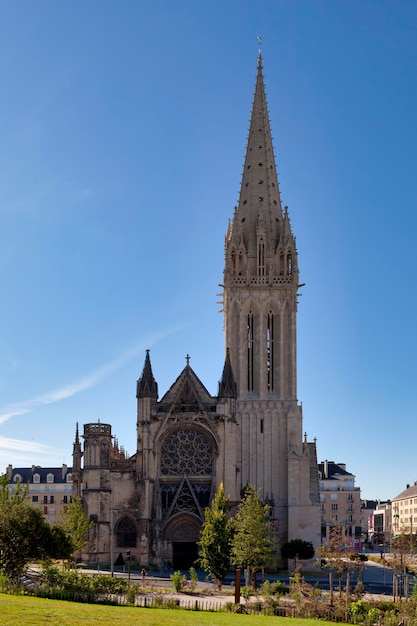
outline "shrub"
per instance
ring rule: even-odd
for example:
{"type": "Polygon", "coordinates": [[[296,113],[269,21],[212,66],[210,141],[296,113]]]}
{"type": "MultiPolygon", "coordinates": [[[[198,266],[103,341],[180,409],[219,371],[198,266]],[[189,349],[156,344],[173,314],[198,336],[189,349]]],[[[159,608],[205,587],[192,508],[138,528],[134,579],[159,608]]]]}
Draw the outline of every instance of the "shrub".
{"type": "Polygon", "coordinates": [[[179,570],[175,572],[170,576],[170,577],[173,583],[174,588],[177,593],[181,592],[183,591],[187,581],[185,576],[179,570]]]}
{"type": "Polygon", "coordinates": [[[380,615],[380,611],[375,607],[373,607],[368,610],[365,621],[368,626],[373,626],[376,622],[377,624],[380,615]]]}
{"type": "Polygon", "coordinates": [[[254,592],[254,590],[253,586],[249,585],[247,586],[243,586],[241,589],[241,594],[245,599],[247,603],[250,597],[254,592]]]}
{"type": "Polygon", "coordinates": [[[189,587],[191,591],[193,591],[197,588],[198,580],[198,575],[195,569],[196,568],[191,567],[189,571],[190,576],[189,587]]]}
{"type": "Polygon", "coordinates": [[[359,600],[355,602],[351,602],[349,607],[349,611],[352,616],[352,623],[357,624],[363,622],[367,613],[367,605],[363,600],[359,600]]]}

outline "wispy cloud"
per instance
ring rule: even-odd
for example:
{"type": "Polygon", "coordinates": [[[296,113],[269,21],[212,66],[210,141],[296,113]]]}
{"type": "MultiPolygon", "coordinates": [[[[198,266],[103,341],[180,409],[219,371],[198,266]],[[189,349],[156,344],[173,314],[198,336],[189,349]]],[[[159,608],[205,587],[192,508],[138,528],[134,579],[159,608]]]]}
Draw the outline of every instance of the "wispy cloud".
{"type": "Polygon", "coordinates": [[[29,441],[11,438],[1,437],[0,435],[0,449],[10,451],[23,452],[40,453],[44,453],[50,450],[49,446],[39,443],[33,441],[29,441]]]}
{"type": "Polygon", "coordinates": [[[27,400],[7,406],[0,410],[0,425],[13,417],[29,413],[39,406],[52,404],[64,400],[81,392],[97,385],[111,374],[116,371],[143,352],[147,348],[167,336],[179,330],[180,326],[168,330],[156,332],[141,340],[132,347],[126,350],[113,360],[94,370],[82,378],[56,389],[27,400]]]}

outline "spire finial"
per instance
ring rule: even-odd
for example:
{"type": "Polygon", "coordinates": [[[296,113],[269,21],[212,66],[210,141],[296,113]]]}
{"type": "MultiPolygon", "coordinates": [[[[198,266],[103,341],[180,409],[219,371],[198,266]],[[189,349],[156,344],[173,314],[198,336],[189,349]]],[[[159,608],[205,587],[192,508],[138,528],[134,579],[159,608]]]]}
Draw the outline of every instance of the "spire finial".
{"type": "Polygon", "coordinates": [[[188,353],[185,358],[186,358],[186,365],[189,366],[190,357],[188,353]]]}
{"type": "Polygon", "coordinates": [[[257,35],[258,51],[258,59],[262,58],[261,57],[261,52],[262,40],[262,36],[257,35]]]}

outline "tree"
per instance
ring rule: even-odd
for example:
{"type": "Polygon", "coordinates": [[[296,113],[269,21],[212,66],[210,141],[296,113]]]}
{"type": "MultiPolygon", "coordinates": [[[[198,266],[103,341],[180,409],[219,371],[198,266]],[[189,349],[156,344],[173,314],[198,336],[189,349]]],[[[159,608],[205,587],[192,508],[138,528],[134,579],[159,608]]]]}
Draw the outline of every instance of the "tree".
{"type": "Polygon", "coordinates": [[[1,506],[0,511],[0,563],[2,571],[8,580],[16,580],[25,570],[27,563],[33,560],[41,560],[47,558],[68,558],[71,553],[71,544],[64,533],[57,527],[52,527],[43,517],[39,510],[27,504],[20,503],[9,506],[1,506]]]}
{"type": "Polygon", "coordinates": [[[71,544],[59,528],[51,526],[43,517],[39,510],[25,503],[26,493],[25,489],[18,484],[12,494],[8,483],[7,476],[1,476],[0,481],[0,565],[2,572],[9,580],[14,581],[23,573],[29,561],[47,558],[68,558],[71,552],[71,544]]]}
{"type": "Polygon", "coordinates": [[[76,552],[82,549],[88,542],[88,530],[93,526],[93,522],[88,519],[85,514],[83,508],[81,498],[74,498],[67,506],[63,514],[63,521],[62,526],[72,542],[72,551],[76,552]]]}
{"type": "Polygon", "coordinates": [[[198,543],[200,552],[199,562],[202,568],[208,572],[210,576],[214,579],[220,591],[224,578],[230,569],[231,563],[231,549],[233,530],[232,524],[228,519],[227,514],[229,507],[229,498],[225,498],[223,484],[220,484],[219,488],[211,504],[211,506],[205,509],[204,514],[205,520],[202,527],[200,538],[198,543]]]}
{"type": "Polygon", "coordinates": [[[234,521],[234,533],[232,545],[232,562],[236,567],[247,569],[249,575],[255,576],[257,571],[266,564],[271,555],[272,549],[272,542],[270,538],[269,511],[270,507],[267,505],[263,505],[258,494],[252,486],[248,485],[245,490],[243,497],[239,505],[234,521]]]}
{"type": "Polygon", "coordinates": [[[315,553],[314,547],[312,543],[301,539],[295,539],[283,544],[281,548],[281,554],[283,559],[288,560],[292,559],[294,563],[294,571],[298,571],[298,562],[303,560],[307,560],[313,558],[315,553]]]}
{"type": "Polygon", "coordinates": [[[0,508],[4,506],[8,507],[11,505],[24,503],[26,499],[27,493],[27,485],[22,485],[19,480],[15,485],[10,485],[7,475],[8,474],[0,475],[0,508]]]}
{"type": "MultiPolygon", "coordinates": [[[[339,594],[342,595],[342,581],[343,577],[354,564],[353,556],[356,554],[350,543],[350,538],[346,536],[343,526],[336,526],[332,528],[328,542],[324,545],[318,548],[317,552],[320,557],[322,567],[330,570],[329,576],[335,573],[339,581],[339,594]]],[[[331,598],[333,591],[331,587],[331,598]]]]}
{"type": "Polygon", "coordinates": [[[396,588],[394,594],[398,593],[401,597],[405,591],[406,585],[406,574],[413,564],[417,546],[416,545],[416,538],[411,533],[401,532],[401,533],[393,537],[391,542],[390,559],[390,565],[395,570],[396,588]]]}

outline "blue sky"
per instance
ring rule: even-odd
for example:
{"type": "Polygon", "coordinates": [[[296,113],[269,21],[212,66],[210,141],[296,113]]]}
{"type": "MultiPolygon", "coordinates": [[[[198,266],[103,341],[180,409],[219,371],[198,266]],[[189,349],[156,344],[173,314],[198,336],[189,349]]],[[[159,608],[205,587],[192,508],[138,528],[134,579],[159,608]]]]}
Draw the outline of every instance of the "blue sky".
{"type": "Polygon", "coordinates": [[[309,440],[317,438],[319,460],[346,462],[365,498],[392,498],[417,479],[415,445],[417,430],[416,355],[417,108],[417,3],[413,0],[278,0],[221,2],[102,0],[63,2],[22,0],[18,3],[0,2],[0,286],[0,467],[71,464],[75,425],[99,420],[112,424],[114,433],[130,454],[135,451],[136,385],[148,347],[161,396],[184,368],[187,352],[193,368],[213,395],[223,366],[222,318],[216,296],[222,279],[224,234],[238,196],[256,69],[257,35],[262,35],[265,79],[283,204],[287,204],[297,243],[303,288],[298,317],[298,394],[309,440]]]}

